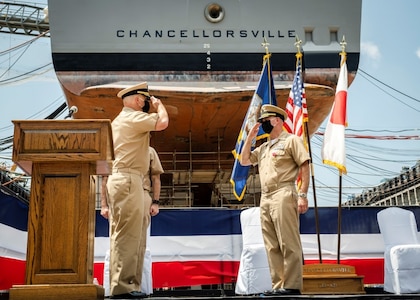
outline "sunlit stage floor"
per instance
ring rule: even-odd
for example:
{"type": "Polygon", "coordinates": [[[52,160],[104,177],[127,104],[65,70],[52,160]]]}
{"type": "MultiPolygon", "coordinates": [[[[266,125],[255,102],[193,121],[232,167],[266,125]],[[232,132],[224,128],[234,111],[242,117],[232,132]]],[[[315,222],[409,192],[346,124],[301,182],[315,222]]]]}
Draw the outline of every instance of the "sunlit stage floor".
{"type": "MultiPolygon", "coordinates": [[[[364,300],[388,300],[395,299],[420,300],[420,294],[406,294],[398,295],[385,293],[382,288],[365,288],[366,294],[362,294],[352,295],[348,294],[326,295],[295,295],[275,296],[253,295],[235,295],[233,291],[229,290],[214,289],[208,290],[181,290],[159,291],[155,291],[153,295],[145,299],[153,299],[157,300],[162,299],[188,299],[192,300],[197,299],[201,300],[214,299],[258,299],[262,298],[267,299],[275,299],[280,298],[293,300],[294,299],[300,300],[305,299],[348,299],[355,300],[359,299],[364,300]]],[[[9,300],[9,294],[6,290],[0,293],[0,300],[9,300]]],[[[60,300],[66,300],[65,298],[60,300]]]]}

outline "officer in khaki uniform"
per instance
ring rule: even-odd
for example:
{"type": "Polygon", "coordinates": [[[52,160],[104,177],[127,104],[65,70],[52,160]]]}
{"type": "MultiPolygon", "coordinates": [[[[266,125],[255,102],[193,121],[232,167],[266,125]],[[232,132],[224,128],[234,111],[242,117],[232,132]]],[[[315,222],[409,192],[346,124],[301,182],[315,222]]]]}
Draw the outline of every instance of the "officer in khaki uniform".
{"type": "Polygon", "coordinates": [[[156,151],[153,147],[149,147],[149,158],[150,166],[148,171],[145,175],[143,180],[144,198],[144,210],[146,213],[143,224],[143,228],[142,237],[144,239],[144,243],[142,240],[142,247],[141,254],[143,257],[146,250],[147,232],[147,228],[150,226],[151,216],[156,216],[159,212],[160,197],[161,183],[160,176],[164,171],[160,160],[158,155],[156,151]]]}
{"type": "Polygon", "coordinates": [[[112,122],[112,131],[115,157],[112,175],[104,182],[108,196],[110,212],[109,216],[110,228],[110,299],[140,299],[148,296],[140,291],[141,277],[144,259],[144,245],[146,241],[143,236],[145,223],[150,216],[150,211],[145,209],[145,202],[143,184],[143,179],[149,168],[149,149],[150,131],[159,131],[167,128],[169,121],[167,112],[160,100],[149,95],[147,83],[143,83],[121,90],[117,96],[122,99],[124,107],[120,113],[112,122]],[[148,113],[151,104],[156,112],[148,113]]]}
{"type": "Polygon", "coordinates": [[[272,290],[263,292],[267,295],[289,295],[301,293],[303,282],[302,268],[303,262],[299,226],[299,213],[305,213],[308,209],[307,193],[309,182],[309,162],[310,158],[301,138],[295,135],[283,131],[283,123],[287,116],[284,110],[274,105],[263,105],[258,123],[253,126],[248,134],[241,155],[241,165],[258,165],[261,184],[260,213],[262,232],[267,254],[272,282],[272,290]],[[264,143],[251,152],[252,141],[256,138],[260,125],[270,138],[264,143]],[[302,181],[299,194],[297,193],[295,183],[300,169],[302,181]]]}
{"type": "MultiPolygon", "coordinates": [[[[143,246],[140,250],[140,257],[144,257],[146,261],[147,233],[151,220],[151,216],[156,216],[159,212],[161,183],[160,176],[164,171],[157,153],[153,147],[149,147],[150,166],[148,171],[143,178],[144,202],[144,208],[145,216],[143,219],[143,223],[141,235],[142,241],[139,243],[143,246]],[[152,200],[151,194],[153,198],[152,200]]],[[[106,190],[106,183],[108,179],[108,176],[103,176],[103,181],[105,189],[103,188],[101,195],[101,215],[108,220],[110,217],[107,193],[106,190]]],[[[141,283],[141,290],[144,292],[152,290],[151,285],[150,278],[142,278],[141,283]]],[[[150,275],[147,270],[147,268],[141,267],[143,271],[142,276],[146,275],[150,275]]],[[[109,287],[109,282],[103,285],[109,287]]]]}
{"type": "Polygon", "coordinates": [[[156,216],[159,212],[159,206],[160,202],[159,200],[160,196],[161,184],[160,175],[164,173],[162,165],[158,155],[155,149],[150,146],[149,149],[149,156],[150,166],[147,174],[145,174],[143,182],[143,187],[145,194],[145,210],[151,210],[145,224],[147,228],[150,224],[150,216],[156,216]]]}

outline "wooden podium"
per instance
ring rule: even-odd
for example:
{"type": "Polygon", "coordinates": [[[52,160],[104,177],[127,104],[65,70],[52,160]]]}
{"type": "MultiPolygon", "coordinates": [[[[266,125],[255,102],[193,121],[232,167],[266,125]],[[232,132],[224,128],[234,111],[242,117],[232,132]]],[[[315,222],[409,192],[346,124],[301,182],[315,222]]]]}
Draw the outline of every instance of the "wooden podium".
{"type": "Polygon", "coordinates": [[[95,199],[96,175],[106,175],[111,173],[114,156],[110,120],[52,120],[30,121],[14,121],[14,137],[13,161],[28,174],[32,174],[28,224],[28,232],[25,285],[13,285],[8,296],[13,300],[42,299],[104,299],[104,287],[93,284],[93,269],[95,225],[95,199]]]}
{"type": "Polygon", "coordinates": [[[336,294],[334,295],[343,294],[365,294],[364,285],[363,280],[365,276],[358,276],[355,272],[355,268],[352,266],[340,264],[308,264],[303,266],[303,287],[302,294],[336,294]]]}

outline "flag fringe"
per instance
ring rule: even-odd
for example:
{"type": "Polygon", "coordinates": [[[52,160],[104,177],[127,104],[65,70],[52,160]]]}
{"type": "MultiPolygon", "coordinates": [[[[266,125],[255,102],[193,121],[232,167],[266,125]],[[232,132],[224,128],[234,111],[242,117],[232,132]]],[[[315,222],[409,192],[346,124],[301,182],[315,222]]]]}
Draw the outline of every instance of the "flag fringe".
{"type": "Polygon", "coordinates": [[[347,171],[345,166],[336,162],[335,162],[328,160],[324,159],[322,162],[324,163],[322,164],[326,164],[337,168],[341,173],[346,174],[347,174],[347,171]]]}
{"type": "Polygon", "coordinates": [[[233,189],[233,193],[235,197],[238,201],[242,201],[244,197],[247,187],[246,184],[244,187],[240,195],[239,196],[236,192],[236,183],[234,179],[230,179],[230,183],[232,184],[233,189]]]}

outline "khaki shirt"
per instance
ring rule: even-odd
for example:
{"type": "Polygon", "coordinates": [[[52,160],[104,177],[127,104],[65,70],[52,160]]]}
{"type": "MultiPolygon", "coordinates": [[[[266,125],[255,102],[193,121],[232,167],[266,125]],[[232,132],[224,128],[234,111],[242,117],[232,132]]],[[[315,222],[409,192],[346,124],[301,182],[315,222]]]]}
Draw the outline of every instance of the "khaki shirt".
{"type": "Polygon", "coordinates": [[[164,173],[164,171],[157,153],[156,151],[153,147],[149,147],[150,167],[148,173],[144,176],[143,185],[144,190],[151,191],[151,176],[154,175],[158,175],[164,173]]]}
{"type": "Polygon", "coordinates": [[[144,155],[149,152],[150,131],[154,131],[158,117],[156,113],[149,114],[141,111],[137,111],[127,107],[124,107],[120,113],[112,122],[112,129],[114,148],[115,159],[113,163],[113,169],[121,169],[128,168],[139,171],[143,174],[147,173],[149,169],[149,155],[144,155]]]}
{"type": "Polygon", "coordinates": [[[273,141],[267,141],[252,151],[250,158],[251,163],[254,165],[258,164],[261,184],[263,190],[274,190],[277,188],[269,188],[278,186],[281,183],[294,183],[297,177],[300,165],[310,159],[309,154],[305,147],[301,138],[295,135],[283,131],[278,138],[273,141]]]}

